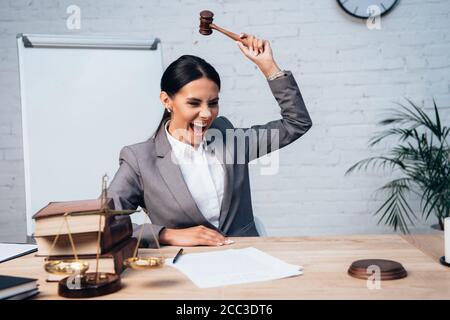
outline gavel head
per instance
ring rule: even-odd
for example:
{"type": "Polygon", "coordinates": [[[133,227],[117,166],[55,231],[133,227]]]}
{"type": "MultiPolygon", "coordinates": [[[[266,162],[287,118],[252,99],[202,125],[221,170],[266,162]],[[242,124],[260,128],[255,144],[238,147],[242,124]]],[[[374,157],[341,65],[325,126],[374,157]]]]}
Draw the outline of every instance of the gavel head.
{"type": "Polygon", "coordinates": [[[214,16],[213,12],[212,12],[208,10],[204,10],[200,12],[200,20],[199,33],[203,35],[208,35],[212,34],[212,30],[210,26],[210,25],[213,21],[213,16],[214,16]]]}

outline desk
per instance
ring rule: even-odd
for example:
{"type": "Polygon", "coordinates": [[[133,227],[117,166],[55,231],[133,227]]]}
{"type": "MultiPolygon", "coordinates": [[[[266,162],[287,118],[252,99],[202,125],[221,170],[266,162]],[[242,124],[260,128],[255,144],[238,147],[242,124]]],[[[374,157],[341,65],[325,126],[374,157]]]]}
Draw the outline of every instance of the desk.
{"type": "MultiPolygon", "coordinates": [[[[304,275],[296,277],[272,281],[205,289],[199,289],[187,278],[175,269],[170,267],[147,271],[126,270],[122,275],[123,289],[114,294],[100,297],[102,299],[450,299],[450,269],[439,264],[438,259],[443,253],[443,235],[425,235],[404,237],[397,235],[354,235],[348,236],[234,238],[235,244],[219,248],[203,247],[185,248],[185,254],[189,253],[236,248],[255,247],[287,262],[304,266],[304,275]],[[380,290],[369,290],[366,285],[366,281],[353,278],[347,275],[347,270],[352,261],[365,258],[377,258],[392,259],[402,263],[408,273],[408,277],[398,280],[382,282],[380,290]],[[429,252],[425,248],[433,248],[429,252]]],[[[43,268],[43,259],[32,254],[0,264],[0,274],[39,278],[40,292],[36,299],[61,299],[57,294],[57,283],[45,283],[46,274],[43,268]]],[[[163,253],[172,258],[177,253],[178,247],[163,247],[163,253]]]]}

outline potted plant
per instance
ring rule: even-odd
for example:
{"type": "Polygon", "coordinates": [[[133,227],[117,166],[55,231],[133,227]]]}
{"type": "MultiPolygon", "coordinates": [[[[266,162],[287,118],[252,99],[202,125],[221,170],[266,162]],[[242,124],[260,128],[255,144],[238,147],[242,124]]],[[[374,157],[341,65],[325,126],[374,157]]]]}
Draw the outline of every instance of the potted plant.
{"type": "Polygon", "coordinates": [[[447,139],[449,135],[450,127],[442,125],[436,103],[433,98],[434,112],[433,120],[420,108],[407,98],[410,106],[397,103],[400,109],[390,109],[391,113],[377,124],[386,127],[369,141],[369,146],[373,147],[388,138],[394,138],[396,142],[384,155],[372,157],[359,161],[348,169],[345,174],[346,175],[353,171],[362,169],[366,170],[370,167],[375,168],[388,169],[402,173],[401,177],[392,180],[377,190],[387,193],[387,198],[374,214],[381,214],[378,224],[383,223],[392,227],[395,232],[398,228],[403,233],[409,233],[407,221],[414,225],[414,221],[417,217],[408,203],[405,196],[412,193],[421,197],[420,205],[422,217],[426,220],[433,214],[437,218],[439,229],[444,230],[444,218],[450,217],[450,148],[447,139]]]}

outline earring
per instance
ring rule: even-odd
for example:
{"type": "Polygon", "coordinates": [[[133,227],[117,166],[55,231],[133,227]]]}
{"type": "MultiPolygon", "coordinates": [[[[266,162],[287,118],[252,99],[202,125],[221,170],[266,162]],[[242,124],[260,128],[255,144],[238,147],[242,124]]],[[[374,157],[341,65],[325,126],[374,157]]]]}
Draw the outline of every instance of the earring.
{"type": "Polygon", "coordinates": [[[171,113],[171,109],[167,109],[168,112],[171,113]]]}

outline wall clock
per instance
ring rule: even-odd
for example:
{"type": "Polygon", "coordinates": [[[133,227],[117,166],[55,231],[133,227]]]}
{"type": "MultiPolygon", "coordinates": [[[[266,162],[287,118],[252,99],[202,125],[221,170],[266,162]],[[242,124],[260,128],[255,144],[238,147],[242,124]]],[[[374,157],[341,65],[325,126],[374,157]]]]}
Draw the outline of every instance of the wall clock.
{"type": "Polygon", "coordinates": [[[378,15],[383,16],[389,12],[398,4],[399,0],[337,0],[337,2],[342,9],[348,14],[354,17],[362,19],[366,19],[374,15],[378,15]],[[379,8],[374,12],[368,9],[372,6],[377,6],[371,8],[379,8]]]}

